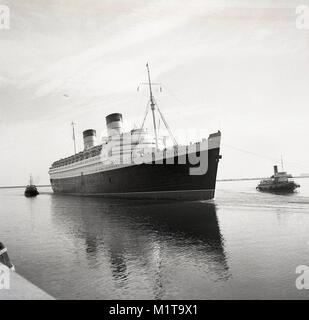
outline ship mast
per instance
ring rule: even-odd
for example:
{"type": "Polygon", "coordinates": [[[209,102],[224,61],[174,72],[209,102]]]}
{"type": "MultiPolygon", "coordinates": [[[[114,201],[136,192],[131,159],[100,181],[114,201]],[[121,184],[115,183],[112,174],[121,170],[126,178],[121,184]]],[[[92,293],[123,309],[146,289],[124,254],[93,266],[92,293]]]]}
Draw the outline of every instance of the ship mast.
{"type": "Polygon", "coordinates": [[[282,171],[284,171],[283,158],[281,153],[281,163],[282,171]]]}
{"type": "MultiPolygon", "coordinates": [[[[146,65],[148,77],[148,83],[140,83],[143,85],[148,85],[149,87],[150,99],[147,105],[146,111],[141,128],[143,130],[144,126],[149,110],[149,105],[151,108],[152,112],[153,124],[155,136],[156,146],[156,150],[158,150],[158,135],[155,115],[155,111],[157,108],[159,115],[159,117],[161,117],[164,124],[169,134],[173,141],[174,145],[175,146],[179,145],[178,144],[175,138],[172,133],[171,129],[169,128],[168,124],[163,115],[153,96],[152,87],[152,85],[158,85],[158,83],[152,83],[150,77],[149,64],[147,63],[146,65]]],[[[141,135],[141,132],[138,140],[139,142],[141,135]]],[[[160,86],[160,90],[161,92],[161,88],[160,86]]],[[[139,86],[138,89],[136,90],[139,90],[139,86]]]]}
{"type": "Polygon", "coordinates": [[[150,104],[152,112],[153,123],[155,136],[156,148],[157,151],[158,149],[158,143],[157,130],[156,126],[155,111],[155,104],[152,92],[152,88],[151,84],[150,75],[149,67],[148,63],[146,64],[148,76],[149,89],[150,95],[150,104]]]}
{"type": "Polygon", "coordinates": [[[76,144],[75,129],[75,124],[72,120],[71,126],[72,125],[73,132],[73,136],[74,150],[75,156],[76,154],[76,144]]]}

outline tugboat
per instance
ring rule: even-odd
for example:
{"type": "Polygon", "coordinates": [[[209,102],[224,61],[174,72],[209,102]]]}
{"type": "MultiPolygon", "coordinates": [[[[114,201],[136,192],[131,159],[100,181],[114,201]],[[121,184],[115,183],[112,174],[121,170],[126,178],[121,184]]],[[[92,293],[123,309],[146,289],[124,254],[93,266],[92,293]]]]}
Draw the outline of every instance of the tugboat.
{"type": "Polygon", "coordinates": [[[32,176],[30,176],[30,184],[28,185],[27,186],[25,191],[24,194],[26,197],[34,197],[38,195],[39,193],[35,185],[33,185],[32,178],[32,176]]]}
{"type": "Polygon", "coordinates": [[[295,189],[299,188],[301,186],[289,179],[293,177],[292,176],[286,172],[282,171],[283,172],[278,172],[278,168],[275,164],[274,169],[274,175],[267,179],[261,180],[259,184],[256,188],[257,190],[265,192],[280,193],[291,193],[295,191],[295,189]]]}

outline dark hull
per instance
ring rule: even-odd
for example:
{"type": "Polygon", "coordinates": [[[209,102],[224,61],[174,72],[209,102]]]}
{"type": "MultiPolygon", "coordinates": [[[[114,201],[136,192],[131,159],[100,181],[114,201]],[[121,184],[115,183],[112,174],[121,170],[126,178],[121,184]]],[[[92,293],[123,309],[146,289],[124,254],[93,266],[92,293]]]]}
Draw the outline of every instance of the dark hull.
{"type": "Polygon", "coordinates": [[[278,193],[291,193],[295,191],[299,186],[293,182],[290,182],[286,183],[275,183],[271,185],[263,186],[264,185],[259,185],[257,188],[258,190],[263,192],[278,193]]]}
{"type": "Polygon", "coordinates": [[[28,197],[34,197],[38,195],[39,193],[35,187],[27,187],[24,193],[25,196],[28,197]]]}
{"type": "Polygon", "coordinates": [[[55,179],[51,179],[51,183],[54,193],[59,194],[67,194],[88,195],[114,197],[133,198],[166,199],[205,200],[213,199],[215,192],[216,180],[219,157],[219,148],[203,151],[202,157],[208,157],[208,169],[205,175],[190,175],[189,170],[192,166],[187,160],[185,164],[178,164],[178,157],[174,157],[175,164],[158,164],[143,164],[130,166],[97,173],[69,178],[55,179]]]}

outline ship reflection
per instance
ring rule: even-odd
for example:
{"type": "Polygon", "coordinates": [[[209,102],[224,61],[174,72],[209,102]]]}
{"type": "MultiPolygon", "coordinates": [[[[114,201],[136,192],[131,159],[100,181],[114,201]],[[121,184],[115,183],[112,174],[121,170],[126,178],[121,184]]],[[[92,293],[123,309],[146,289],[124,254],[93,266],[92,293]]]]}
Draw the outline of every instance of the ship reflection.
{"type": "Polygon", "coordinates": [[[230,275],[224,250],[224,241],[220,232],[215,205],[198,202],[161,202],[117,200],[111,200],[96,198],[86,198],[53,195],[51,204],[53,213],[52,217],[53,221],[77,247],[78,251],[84,252],[87,263],[93,269],[107,268],[112,276],[116,289],[128,289],[135,285],[146,286],[156,300],[165,296],[165,286],[166,280],[176,267],[180,269],[182,265],[197,268],[208,274],[215,281],[228,279],[230,275]]]}

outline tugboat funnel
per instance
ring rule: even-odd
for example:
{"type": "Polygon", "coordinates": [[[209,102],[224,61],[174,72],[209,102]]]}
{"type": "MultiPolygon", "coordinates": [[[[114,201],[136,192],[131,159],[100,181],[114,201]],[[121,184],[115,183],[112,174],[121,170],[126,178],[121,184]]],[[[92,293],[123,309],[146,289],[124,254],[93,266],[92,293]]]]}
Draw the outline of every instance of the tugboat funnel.
{"type": "Polygon", "coordinates": [[[276,164],[274,167],[274,175],[278,174],[278,168],[276,164]]]}

